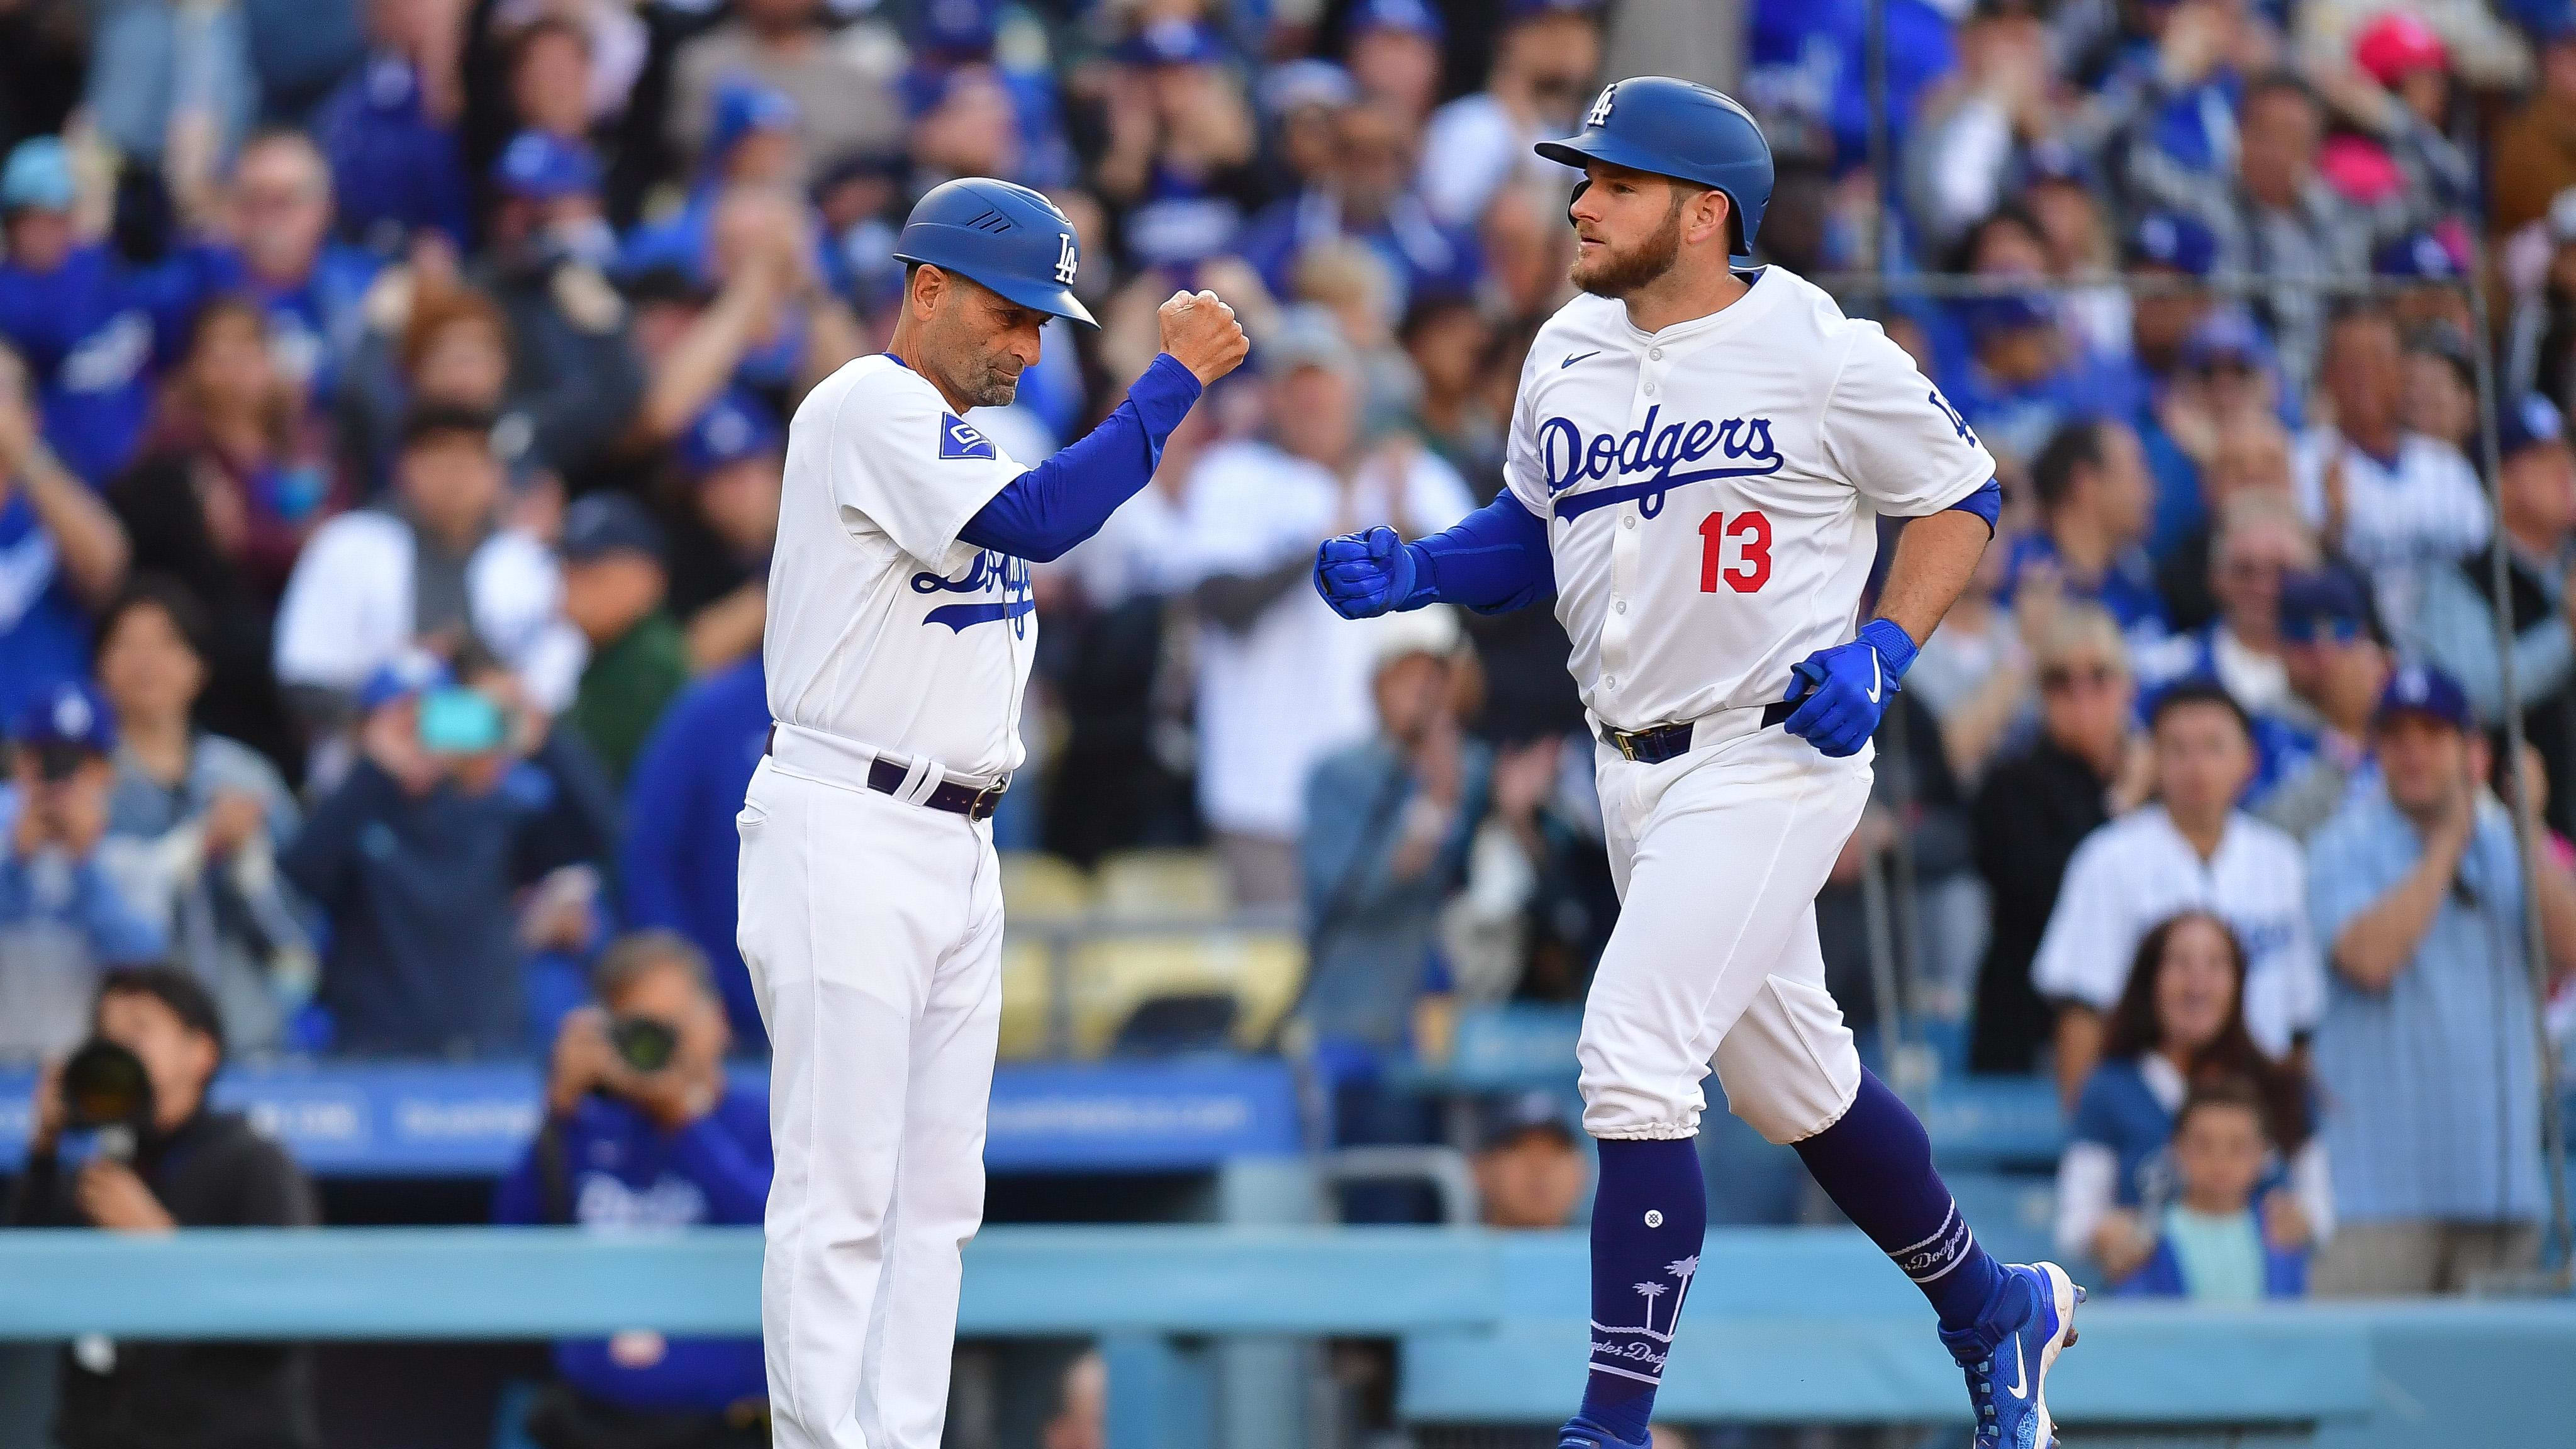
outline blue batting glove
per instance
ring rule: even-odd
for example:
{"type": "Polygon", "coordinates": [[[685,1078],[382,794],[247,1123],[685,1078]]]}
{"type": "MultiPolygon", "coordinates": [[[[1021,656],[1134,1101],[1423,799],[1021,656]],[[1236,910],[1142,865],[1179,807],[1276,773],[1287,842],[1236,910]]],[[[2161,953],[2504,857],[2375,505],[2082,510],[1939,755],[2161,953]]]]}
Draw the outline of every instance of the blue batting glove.
{"type": "Polygon", "coordinates": [[[1798,705],[1783,725],[1787,732],[1809,740],[1822,754],[1838,759],[1854,755],[1869,741],[1918,649],[1895,622],[1878,618],[1863,627],[1854,641],[1813,653],[1795,667],[1785,700],[1798,705]]]}
{"type": "Polygon", "coordinates": [[[1373,617],[1401,608],[1415,590],[1416,568],[1410,550],[1391,527],[1377,526],[1363,532],[1330,538],[1319,546],[1314,577],[1317,590],[1330,607],[1345,620],[1373,617]]]}

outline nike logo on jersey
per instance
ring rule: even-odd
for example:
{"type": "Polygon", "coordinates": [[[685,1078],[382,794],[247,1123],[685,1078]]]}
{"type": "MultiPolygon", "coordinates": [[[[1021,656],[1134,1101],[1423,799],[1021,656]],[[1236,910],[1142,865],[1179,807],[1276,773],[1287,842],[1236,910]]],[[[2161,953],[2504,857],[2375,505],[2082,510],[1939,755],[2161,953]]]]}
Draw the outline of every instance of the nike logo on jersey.
{"type": "Polygon", "coordinates": [[[992,441],[977,428],[951,413],[943,413],[938,458],[996,460],[997,451],[992,441]]]}
{"type": "Polygon", "coordinates": [[[1560,365],[1560,369],[1568,368],[1577,362],[1593,356],[1599,355],[1599,349],[1568,355],[1560,365]]]}
{"type": "Polygon", "coordinates": [[[1552,495],[1584,483],[1615,478],[1634,481],[1564,499],[1555,508],[1559,518],[1569,518],[1630,498],[1647,498],[1646,517],[1660,512],[1662,492],[1703,480],[1776,474],[1786,466],[1773,441],[1771,419],[1756,417],[1657,424],[1661,405],[1650,407],[1638,427],[1622,434],[1587,435],[1578,424],[1564,417],[1547,418],[1537,429],[1542,474],[1552,495]],[[1715,456],[1742,461],[1742,466],[1684,468],[1715,456]]]}

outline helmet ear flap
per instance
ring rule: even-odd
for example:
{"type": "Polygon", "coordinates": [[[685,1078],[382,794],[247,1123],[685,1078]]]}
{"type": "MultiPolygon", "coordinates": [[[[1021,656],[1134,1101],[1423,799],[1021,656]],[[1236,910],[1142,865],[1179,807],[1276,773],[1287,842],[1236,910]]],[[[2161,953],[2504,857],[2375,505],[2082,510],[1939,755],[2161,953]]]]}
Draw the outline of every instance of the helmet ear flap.
{"type": "Polygon", "coordinates": [[[1713,191],[1725,201],[1727,212],[1725,223],[1730,255],[1750,255],[1751,248],[1745,236],[1742,210],[1733,193],[1721,187],[1712,187],[1713,191]]]}
{"type": "Polygon", "coordinates": [[[1567,218],[1570,226],[1576,224],[1573,215],[1573,207],[1586,192],[1592,183],[1588,176],[1575,183],[1571,191],[1567,205],[1567,218]]]}

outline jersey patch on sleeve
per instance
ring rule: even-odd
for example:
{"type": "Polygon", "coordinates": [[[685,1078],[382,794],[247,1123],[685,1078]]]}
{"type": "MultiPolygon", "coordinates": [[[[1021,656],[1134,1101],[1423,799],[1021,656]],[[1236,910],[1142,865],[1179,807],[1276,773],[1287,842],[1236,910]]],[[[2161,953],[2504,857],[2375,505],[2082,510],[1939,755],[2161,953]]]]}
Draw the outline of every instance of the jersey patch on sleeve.
{"type": "Polygon", "coordinates": [[[952,413],[942,413],[939,458],[995,460],[998,454],[994,443],[978,429],[952,413]]]}

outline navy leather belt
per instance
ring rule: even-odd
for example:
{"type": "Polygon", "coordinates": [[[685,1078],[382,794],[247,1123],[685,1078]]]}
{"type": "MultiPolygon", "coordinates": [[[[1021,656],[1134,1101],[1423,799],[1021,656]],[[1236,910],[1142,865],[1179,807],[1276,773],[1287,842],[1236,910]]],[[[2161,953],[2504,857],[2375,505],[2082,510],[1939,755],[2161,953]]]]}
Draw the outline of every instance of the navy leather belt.
{"type": "MultiPolygon", "coordinates": [[[[1644,763],[1659,763],[1681,756],[1691,749],[1694,725],[1687,722],[1630,732],[1603,728],[1603,739],[1628,760],[1644,763]]],[[[1767,728],[1784,722],[1795,709],[1794,702],[1778,702],[1764,707],[1760,726],[1767,728]]]]}
{"type": "MultiPolygon", "coordinates": [[[[960,782],[943,780],[919,804],[940,811],[959,814],[977,822],[989,818],[1008,787],[1008,780],[1001,780],[979,787],[960,782]]],[[[900,798],[909,770],[904,766],[880,756],[869,763],[865,783],[873,791],[900,798]]],[[[773,726],[765,752],[775,745],[777,729],[773,726]]]]}
{"type": "MultiPolygon", "coordinates": [[[[971,820],[983,820],[991,815],[1007,788],[1007,781],[998,781],[980,788],[954,781],[942,781],[920,804],[938,810],[965,815],[971,820]]],[[[871,790],[890,795],[900,794],[908,772],[905,767],[881,758],[870,764],[867,781],[871,790]]]]}

